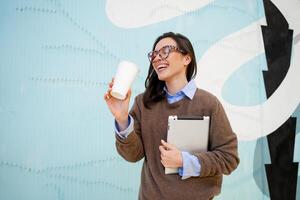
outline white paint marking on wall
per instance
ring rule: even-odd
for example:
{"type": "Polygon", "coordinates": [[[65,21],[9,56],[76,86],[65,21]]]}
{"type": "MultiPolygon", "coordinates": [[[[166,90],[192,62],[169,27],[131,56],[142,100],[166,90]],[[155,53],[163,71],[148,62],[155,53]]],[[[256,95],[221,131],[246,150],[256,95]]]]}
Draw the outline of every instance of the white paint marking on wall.
{"type": "Polygon", "coordinates": [[[134,28],[141,27],[152,24],[167,20],[187,13],[196,10],[209,4],[215,0],[188,1],[184,0],[163,0],[165,1],[158,0],[154,0],[150,1],[146,0],[107,0],[106,5],[106,13],[110,21],[115,25],[124,28],[134,28]]]}
{"type": "MultiPolygon", "coordinates": [[[[246,107],[231,105],[222,98],[221,93],[222,88],[225,82],[230,76],[236,70],[245,63],[264,52],[263,41],[260,24],[264,24],[265,19],[261,19],[245,28],[223,39],[210,48],[202,57],[198,62],[198,75],[195,80],[198,86],[215,94],[220,100],[224,106],[234,130],[240,140],[253,140],[269,134],[274,131],[288,119],[297,107],[300,100],[299,86],[297,78],[300,73],[300,61],[295,55],[292,60],[290,68],[285,78],[279,87],[268,100],[260,105],[246,107]]],[[[294,46],[294,54],[298,55],[300,51],[300,45],[299,43],[294,46]]]]}

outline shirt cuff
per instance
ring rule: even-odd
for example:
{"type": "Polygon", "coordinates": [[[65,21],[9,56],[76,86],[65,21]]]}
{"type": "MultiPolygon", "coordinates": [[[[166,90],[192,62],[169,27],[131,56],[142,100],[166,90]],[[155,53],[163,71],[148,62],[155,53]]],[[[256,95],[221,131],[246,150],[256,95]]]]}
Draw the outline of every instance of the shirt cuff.
{"type": "Polygon", "coordinates": [[[116,134],[121,138],[124,139],[126,139],[130,133],[134,130],[134,128],[133,124],[134,120],[130,114],[128,117],[128,126],[125,130],[121,131],[120,132],[119,127],[117,122],[115,119],[115,129],[114,129],[116,134]]]}
{"type": "Polygon", "coordinates": [[[182,178],[182,180],[186,179],[191,177],[200,176],[201,166],[199,159],[195,156],[187,152],[183,152],[185,151],[181,152],[183,160],[183,167],[180,167],[179,170],[179,174],[182,178]]]}

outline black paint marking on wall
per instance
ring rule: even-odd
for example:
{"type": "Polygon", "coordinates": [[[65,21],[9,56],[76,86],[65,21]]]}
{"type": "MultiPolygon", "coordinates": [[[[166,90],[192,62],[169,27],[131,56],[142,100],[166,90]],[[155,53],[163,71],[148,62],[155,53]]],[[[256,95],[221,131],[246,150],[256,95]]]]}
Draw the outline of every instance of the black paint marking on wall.
{"type": "MultiPolygon", "coordinates": [[[[296,118],[290,117],[285,123],[272,133],[267,136],[268,143],[271,161],[271,164],[266,164],[265,168],[268,182],[269,192],[271,200],[295,200],[296,198],[297,177],[298,171],[298,163],[294,163],[293,160],[295,139],[296,125],[296,118]]],[[[264,4],[267,26],[262,26],[262,31],[266,57],[268,67],[268,71],[263,71],[264,80],[267,97],[268,98],[273,94],[283,81],[289,69],[290,65],[291,54],[293,35],[293,30],[289,30],[289,25],[285,18],[276,6],[269,0],[264,0],[264,4]]]]}
{"type": "Polygon", "coordinates": [[[268,68],[268,71],[263,71],[264,80],[266,89],[267,97],[268,98],[272,95],[279,86],[285,77],[289,69],[290,63],[292,44],[293,34],[293,30],[288,29],[288,24],[284,17],[274,4],[268,0],[264,0],[265,13],[267,22],[267,26],[262,26],[262,29],[265,51],[268,68]]]}
{"type": "Polygon", "coordinates": [[[298,175],[298,163],[294,163],[293,160],[294,149],[296,122],[296,118],[290,117],[284,124],[271,134],[267,136],[270,154],[271,160],[271,164],[266,164],[265,166],[267,178],[268,180],[269,192],[271,200],[296,200],[297,173],[298,175]]]}

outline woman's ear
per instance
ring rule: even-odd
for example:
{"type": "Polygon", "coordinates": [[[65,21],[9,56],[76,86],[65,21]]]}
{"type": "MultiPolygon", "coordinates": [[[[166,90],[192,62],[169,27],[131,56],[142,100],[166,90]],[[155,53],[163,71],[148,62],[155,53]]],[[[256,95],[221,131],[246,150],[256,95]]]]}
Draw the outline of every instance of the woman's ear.
{"type": "Polygon", "coordinates": [[[189,55],[185,55],[184,58],[184,65],[187,66],[189,65],[191,61],[191,57],[189,55]]]}

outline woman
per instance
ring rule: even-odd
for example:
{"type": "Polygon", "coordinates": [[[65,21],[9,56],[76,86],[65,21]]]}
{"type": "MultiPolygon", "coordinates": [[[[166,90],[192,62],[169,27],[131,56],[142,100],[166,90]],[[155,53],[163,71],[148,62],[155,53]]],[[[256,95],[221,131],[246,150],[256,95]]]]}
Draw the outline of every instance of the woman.
{"type": "Polygon", "coordinates": [[[206,91],[197,88],[193,80],[197,71],[196,61],[193,48],[189,40],[183,35],[170,32],[164,34],[156,39],[152,50],[148,55],[150,65],[145,83],[145,92],[137,96],[130,112],[129,111],[130,90],[125,100],[118,100],[109,95],[114,81],[109,84],[108,92],[103,96],[116,121],[116,145],[118,153],[127,161],[136,162],[144,158],[141,176],[141,182],[139,194],[139,199],[204,199],[211,199],[216,195],[220,193],[223,174],[229,174],[237,167],[239,160],[237,153],[237,139],[231,128],[223,108],[221,104],[216,97],[206,91]],[[211,116],[208,152],[200,152],[193,155],[188,152],[182,152],[173,145],[166,142],[168,117],[170,115],[211,116]],[[164,167],[179,168],[179,175],[165,175],[164,167]]]}

